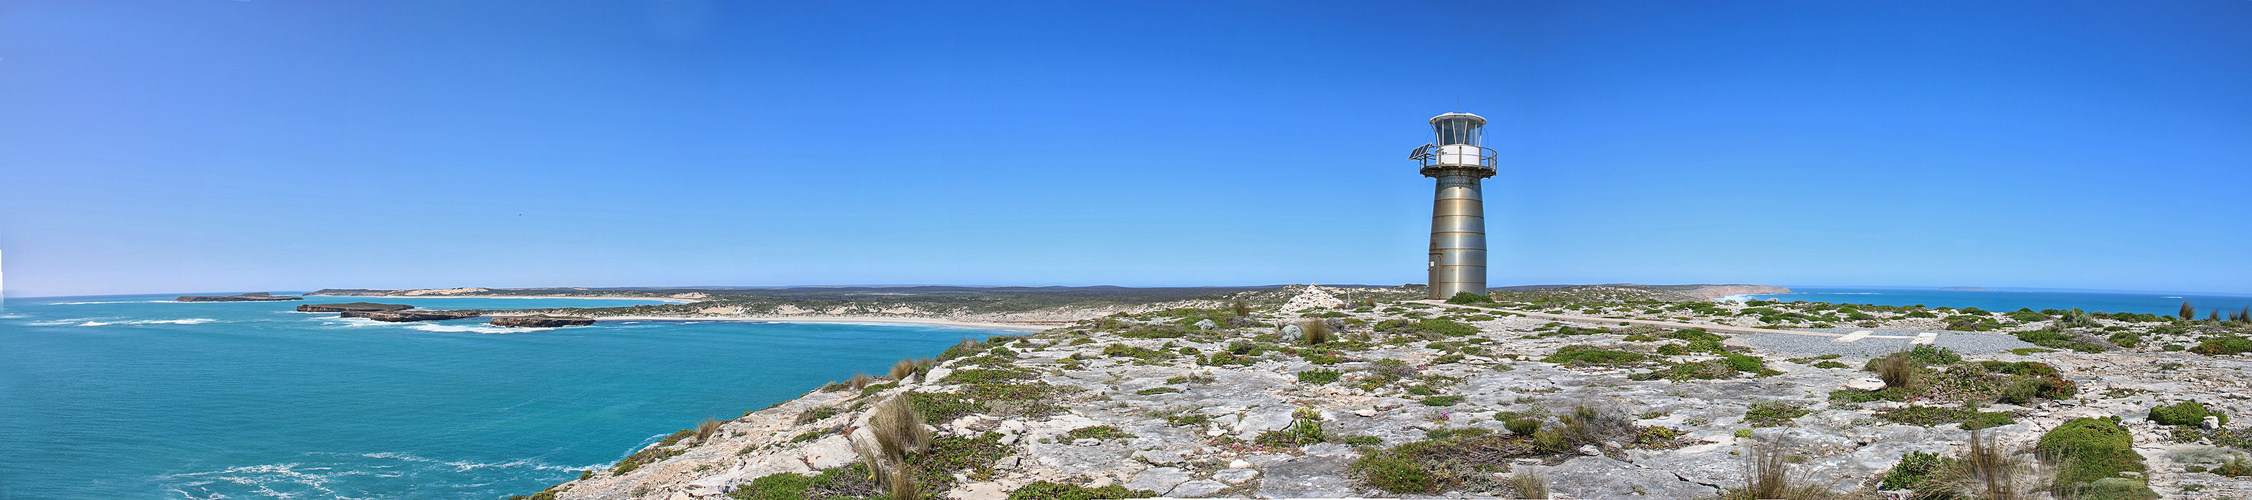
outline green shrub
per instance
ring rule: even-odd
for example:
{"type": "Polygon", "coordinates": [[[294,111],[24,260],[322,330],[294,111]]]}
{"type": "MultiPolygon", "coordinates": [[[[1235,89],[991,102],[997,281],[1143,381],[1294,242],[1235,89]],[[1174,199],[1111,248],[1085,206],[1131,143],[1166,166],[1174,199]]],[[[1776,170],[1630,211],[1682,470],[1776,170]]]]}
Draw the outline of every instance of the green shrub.
{"type": "Polygon", "coordinates": [[[1420,331],[1426,331],[1448,336],[1463,336],[1476,334],[1479,330],[1472,326],[1442,318],[1428,318],[1419,320],[1413,328],[1420,331]]]}
{"type": "Polygon", "coordinates": [[[1066,442],[1084,438],[1091,438],[1100,440],[1129,439],[1139,437],[1132,434],[1126,433],[1113,426],[1101,425],[1080,428],[1068,431],[1057,438],[1066,442]]]}
{"type": "Polygon", "coordinates": [[[1553,453],[1565,451],[1571,448],[1571,443],[1569,438],[1562,429],[1551,428],[1537,430],[1533,435],[1533,443],[1536,451],[1544,453],[1553,453]]]}
{"type": "Polygon", "coordinates": [[[2209,472],[2218,475],[2232,477],[2252,476],[2252,461],[2248,461],[2245,457],[2232,457],[2230,460],[2216,467],[2210,469],[2209,472]]]}
{"type": "Polygon", "coordinates": [[[961,369],[954,371],[940,381],[941,383],[964,384],[980,384],[1033,378],[1034,374],[1029,371],[997,369],[961,369]]]}
{"type": "Polygon", "coordinates": [[[2145,472],[2143,457],[2132,450],[2132,435],[2118,424],[2118,417],[2103,418],[2076,418],[2042,435],[2034,450],[2044,461],[2065,466],[2058,474],[2057,483],[2067,485],[2090,483],[2100,479],[2117,478],[2122,471],[2145,472]]]}
{"type": "Polygon", "coordinates": [[[1370,455],[1355,462],[1351,467],[1375,488],[1397,494],[1429,493],[1437,483],[1433,475],[1411,460],[1404,458],[1370,455]]]}
{"type": "Polygon", "coordinates": [[[1010,493],[1007,500],[1086,500],[1157,497],[1158,493],[1146,490],[1129,490],[1122,486],[1114,484],[1100,488],[1089,488],[1081,485],[1039,481],[1027,485],[1010,493]]]}
{"type": "Polygon", "coordinates": [[[1515,434],[1528,436],[1533,435],[1541,429],[1541,421],[1529,418],[1517,418],[1508,421],[1504,424],[1506,429],[1515,434]]]}
{"type": "Polygon", "coordinates": [[[1810,413],[1809,409],[1788,403],[1777,401],[1755,402],[1747,411],[1744,421],[1755,427],[1792,426],[1792,420],[1810,413]]]}
{"type": "Polygon", "coordinates": [[[1339,380],[1343,373],[1334,370],[1320,369],[1315,369],[1298,372],[1296,375],[1299,382],[1315,384],[1326,384],[1333,383],[1339,380]]]}
{"type": "Polygon", "coordinates": [[[2252,339],[2234,336],[2223,336],[2204,339],[2198,346],[2188,349],[2192,352],[2209,355],[2231,355],[2252,352],[2252,339]]]}
{"type": "Polygon", "coordinates": [[[1910,359],[1927,366],[1949,365],[1961,362],[1962,358],[1956,353],[1948,349],[1936,347],[1929,345],[1917,345],[1905,352],[1910,359]]]}
{"type": "Polygon", "coordinates": [[[2218,412],[2210,411],[2201,403],[2194,401],[2184,401],[2170,406],[2158,406],[2150,409],[2148,417],[2151,421],[2163,425],[2198,425],[2202,423],[2203,418],[2209,415],[2218,417],[2219,422],[2225,425],[2228,417],[2218,412]]]}
{"type": "Polygon", "coordinates": [[[1461,305],[1489,304],[1494,302],[1489,296],[1477,294],[1469,292],[1458,292],[1456,295],[1448,299],[1445,303],[1461,305]]]}
{"type": "Polygon", "coordinates": [[[1661,355],[1674,356],[1683,355],[1688,353],[1681,344],[1667,343],[1657,347],[1656,352],[1661,355]]]}
{"type": "Polygon", "coordinates": [[[2015,422],[2008,413],[1998,412],[1978,412],[1968,417],[1958,426],[1963,430],[1976,430],[2014,424],[2015,422]]]}
{"type": "Polygon", "coordinates": [[[1151,395],[1182,392],[1182,389],[1172,387],[1160,386],[1143,389],[1136,392],[1137,395],[1151,395]]]}
{"type": "Polygon", "coordinates": [[[1421,403],[1427,406],[1452,406],[1458,404],[1463,400],[1463,396],[1455,395],[1448,395],[1444,396],[1430,396],[1422,399],[1421,403]]]}
{"type": "Polygon", "coordinates": [[[1541,361],[1549,363],[1564,364],[1576,362],[1581,362],[1593,364],[1618,364],[1638,362],[1648,358],[1644,355],[1630,352],[1600,349],[1590,345],[1567,345],[1541,361]]]}
{"type": "Polygon", "coordinates": [[[2100,353],[2108,349],[2104,346],[2085,341],[2076,336],[2052,330],[2034,330],[2015,334],[2020,340],[2044,347],[2073,350],[2086,353],[2100,353]]]}
{"type": "Polygon", "coordinates": [[[1912,452],[1902,456],[1901,460],[1886,474],[1880,485],[1879,490],[1911,490],[1919,494],[1913,498],[1945,498],[1941,492],[1952,492],[1954,485],[1948,483],[1945,478],[1945,472],[1955,467],[1954,459],[1931,453],[1919,452],[1912,452]]]}

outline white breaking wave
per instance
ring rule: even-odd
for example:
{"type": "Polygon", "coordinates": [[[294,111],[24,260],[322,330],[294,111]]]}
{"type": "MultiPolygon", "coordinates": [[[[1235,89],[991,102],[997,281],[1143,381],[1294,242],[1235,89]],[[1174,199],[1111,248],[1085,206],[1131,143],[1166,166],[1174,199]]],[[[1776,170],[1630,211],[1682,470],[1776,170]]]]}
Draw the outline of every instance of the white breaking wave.
{"type": "Polygon", "coordinates": [[[486,463],[463,461],[445,461],[421,457],[405,453],[379,452],[358,455],[369,458],[398,460],[404,462],[434,464],[452,467],[457,471],[467,471],[491,468],[527,468],[539,470],[570,471],[580,471],[606,467],[610,464],[600,464],[578,467],[571,467],[548,464],[532,459],[521,459],[503,462],[486,463]]]}
{"type": "Polygon", "coordinates": [[[107,322],[101,321],[86,321],[76,326],[107,326],[130,325],[167,324],[193,325],[220,322],[220,320],[205,318],[192,318],[188,319],[160,320],[140,320],[107,322]]]}
{"type": "Polygon", "coordinates": [[[101,301],[79,302],[63,302],[51,303],[47,305],[76,305],[99,304],[112,304],[135,303],[178,303],[178,301],[170,300],[158,300],[156,301],[101,301]]]}

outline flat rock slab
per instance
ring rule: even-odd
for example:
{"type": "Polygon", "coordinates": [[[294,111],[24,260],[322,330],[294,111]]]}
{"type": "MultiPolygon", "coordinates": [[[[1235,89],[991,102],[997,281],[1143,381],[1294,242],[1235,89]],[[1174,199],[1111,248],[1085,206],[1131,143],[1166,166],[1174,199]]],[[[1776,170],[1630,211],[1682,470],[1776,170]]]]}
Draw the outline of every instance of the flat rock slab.
{"type": "Polygon", "coordinates": [[[1551,491],[1557,495],[1580,499],[1707,498],[1719,495],[1719,488],[1684,480],[1667,470],[1650,469],[1600,456],[1574,458],[1546,471],[1551,482],[1551,491]]]}
{"type": "Polygon", "coordinates": [[[1201,479],[1183,483],[1175,487],[1167,496],[1183,498],[1194,498],[1212,495],[1228,488],[1227,484],[1208,479],[1201,479]]]}
{"type": "Polygon", "coordinates": [[[1124,487],[1131,490],[1146,490],[1158,492],[1167,492],[1172,490],[1177,486],[1194,478],[1190,474],[1182,469],[1174,467],[1160,467],[1146,470],[1138,474],[1131,480],[1125,483],[1124,487]]]}
{"type": "Polygon", "coordinates": [[[1257,495],[1266,498],[1344,498],[1357,496],[1345,474],[1351,459],[1341,456],[1305,456],[1266,465],[1257,495]]]}

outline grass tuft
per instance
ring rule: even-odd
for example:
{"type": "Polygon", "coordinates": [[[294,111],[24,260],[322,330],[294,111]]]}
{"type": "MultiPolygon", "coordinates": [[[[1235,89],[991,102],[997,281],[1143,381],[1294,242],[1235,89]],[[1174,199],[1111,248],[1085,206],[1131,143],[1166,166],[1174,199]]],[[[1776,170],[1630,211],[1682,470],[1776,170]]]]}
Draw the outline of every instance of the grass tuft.
{"type": "Polygon", "coordinates": [[[1550,480],[1546,474],[1531,467],[1522,467],[1515,470],[1510,482],[1518,499],[1546,499],[1550,496],[1549,492],[1550,480]]]}
{"type": "Polygon", "coordinates": [[[696,437],[698,443],[703,443],[720,430],[724,422],[708,417],[700,422],[696,429],[696,437]]]}
{"type": "Polygon", "coordinates": [[[1812,482],[1808,473],[1793,474],[1789,473],[1784,440],[1780,438],[1751,440],[1745,465],[1747,482],[1744,488],[1729,490],[1722,497],[1727,500],[1813,500],[1831,496],[1831,492],[1812,482]]]}

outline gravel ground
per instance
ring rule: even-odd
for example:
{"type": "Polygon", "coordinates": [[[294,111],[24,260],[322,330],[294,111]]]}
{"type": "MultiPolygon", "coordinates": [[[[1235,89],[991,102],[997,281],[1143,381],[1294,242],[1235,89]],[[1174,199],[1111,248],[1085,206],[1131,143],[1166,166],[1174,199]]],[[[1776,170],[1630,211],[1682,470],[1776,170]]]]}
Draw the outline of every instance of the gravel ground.
{"type": "Polygon", "coordinates": [[[1822,337],[1782,334],[1735,334],[1734,337],[1753,347],[1783,353],[1811,355],[1832,354],[1864,358],[1873,358],[1908,349],[1912,338],[1920,333],[1931,331],[1939,333],[1934,345],[1963,354],[1987,354],[2003,352],[2012,349],[2038,346],[2017,339],[2015,335],[1931,330],[1873,329],[1866,328],[1828,328],[1824,329],[1798,329],[1802,331],[1847,334],[1858,331],[1874,331],[1873,336],[1852,342],[1834,342],[1839,337],[1822,337]],[[1879,336],[1902,337],[1909,338],[1875,338],[1879,336]]]}

